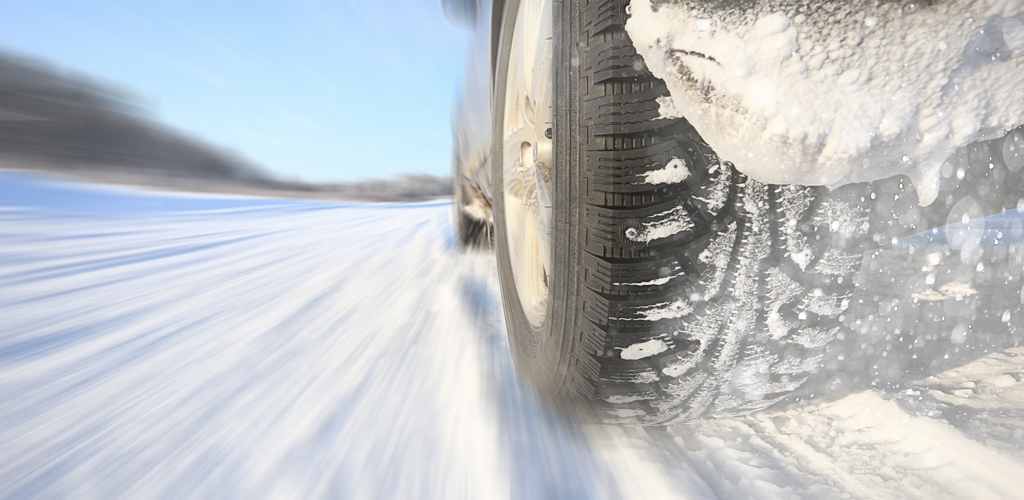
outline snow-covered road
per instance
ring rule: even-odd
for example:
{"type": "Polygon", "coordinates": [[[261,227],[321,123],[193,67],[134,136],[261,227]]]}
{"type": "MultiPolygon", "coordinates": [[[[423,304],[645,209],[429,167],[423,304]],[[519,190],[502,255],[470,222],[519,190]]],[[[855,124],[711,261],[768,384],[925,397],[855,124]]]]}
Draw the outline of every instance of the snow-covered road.
{"type": "Polygon", "coordinates": [[[507,348],[491,255],[462,255],[454,246],[448,202],[401,205],[368,205],[155,194],[56,183],[31,176],[0,172],[0,498],[471,498],[1024,498],[1024,349],[1002,351],[924,381],[903,397],[862,391],[831,402],[777,413],[650,430],[572,426],[547,412],[516,379],[507,348]]]}

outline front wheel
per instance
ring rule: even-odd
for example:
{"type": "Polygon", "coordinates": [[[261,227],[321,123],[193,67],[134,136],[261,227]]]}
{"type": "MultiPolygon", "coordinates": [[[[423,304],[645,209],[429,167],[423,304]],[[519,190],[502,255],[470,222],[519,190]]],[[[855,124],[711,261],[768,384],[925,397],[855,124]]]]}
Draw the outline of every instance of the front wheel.
{"type": "Polygon", "coordinates": [[[843,332],[837,317],[849,306],[851,279],[860,262],[860,253],[852,250],[868,233],[868,214],[858,206],[858,187],[827,193],[817,188],[766,185],[747,178],[718,158],[685,119],[659,119],[657,99],[667,95],[665,84],[648,73],[625,31],[627,0],[582,1],[512,0],[505,3],[496,65],[492,161],[495,197],[496,250],[507,326],[516,366],[547,398],[602,421],[653,424],[712,415],[744,413],[767,407],[794,393],[818,367],[827,349],[843,332]]]}

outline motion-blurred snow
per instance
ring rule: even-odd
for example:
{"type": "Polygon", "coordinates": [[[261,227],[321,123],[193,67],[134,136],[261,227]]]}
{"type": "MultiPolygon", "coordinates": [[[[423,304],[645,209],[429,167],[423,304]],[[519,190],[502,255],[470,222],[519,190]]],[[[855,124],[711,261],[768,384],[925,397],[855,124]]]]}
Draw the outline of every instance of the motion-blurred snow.
{"type": "Polygon", "coordinates": [[[231,197],[169,195],[60,184],[21,174],[3,174],[0,185],[0,498],[490,498],[1020,498],[1019,478],[1024,474],[1024,387],[1024,350],[1010,349],[921,381],[900,394],[855,393],[821,405],[651,430],[575,426],[545,411],[515,376],[507,348],[491,255],[460,254],[453,240],[450,203],[342,204],[231,197]]]}

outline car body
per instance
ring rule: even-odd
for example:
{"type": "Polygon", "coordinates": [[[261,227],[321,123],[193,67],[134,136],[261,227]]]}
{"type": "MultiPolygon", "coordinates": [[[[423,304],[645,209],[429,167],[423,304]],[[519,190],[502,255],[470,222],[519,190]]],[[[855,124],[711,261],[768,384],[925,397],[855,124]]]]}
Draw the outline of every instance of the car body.
{"type": "MultiPolygon", "coordinates": [[[[492,203],[493,197],[488,160],[491,141],[491,97],[493,56],[491,47],[495,44],[492,14],[496,8],[500,9],[501,0],[443,0],[444,11],[453,22],[470,30],[472,38],[471,51],[468,58],[459,97],[453,113],[453,165],[454,195],[456,199],[456,219],[461,224],[472,224],[487,227],[493,224],[492,203]]],[[[481,243],[488,238],[476,238],[481,241],[465,243],[481,243]]]]}

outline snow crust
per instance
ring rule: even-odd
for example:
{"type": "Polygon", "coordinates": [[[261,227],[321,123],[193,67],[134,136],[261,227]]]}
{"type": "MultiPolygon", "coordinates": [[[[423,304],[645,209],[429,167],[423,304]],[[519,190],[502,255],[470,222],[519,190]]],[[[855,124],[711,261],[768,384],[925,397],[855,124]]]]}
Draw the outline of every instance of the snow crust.
{"type": "Polygon", "coordinates": [[[689,177],[690,173],[686,161],[676,157],[671,160],[662,168],[643,173],[644,182],[648,184],[674,184],[683,182],[689,177]]]}
{"type": "Polygon", "coordinates": [[[653,286],[659,286],[669,282],[670,281],[675,278],[683,275],[683,273],[673,275],[664,277],[642,282],[617,282],[612,284],[619,286],[634,286],[638,287],[653,286]]]}
{"type": "Polygon", "coordinates": [[[647,341],[634,344],[627,347],[620,352],[620,357],[625,360],[636,360],[650,357],[659,354],[668,350],[668,346],[663,339],[653,339],[647,341]]]}
{"type": "Polygon", "coordinates": [[[636,242],[649,243],[655,240],[666,238],[688,231],[695,226],[684,206],[679,206],[672,209],[650,216],[648,221],[642,223],[639,228],[628,228],[625,235],[628,239],[636,242]]]}
{"type": "Polygon", "coordinates": [[[653,7],[651,0],[632,0],[627,29],[650,71],[667,82],[671,96],[660,101],[662,117],[686,117],[720,155],[752,178],[771,183],[835,186],[903,174],[912,177],[922,205],[936,197],[941,167],[956,149],[976,141],[1000,137],[1024,120],[1024,7],[1020,0],[946,0],[939,2],[909,2],[770,0],[716,9],[713,2],[686,1],[653,7]]]}
{"type": "Polygon", "coordinates": [[[657,321],[665,319],[672,319],[684,317],[693,311],[693,306],[684,299],[681,298],[671,302],[666,302],[650,306],[636,308],[636,315],[633,317],[623,317],[614,319],[626,321],[657,321]]]}
{"type": "Polygon", "coordinates": [[[713,182],[701,193],[692,197],[695,201],[701,203],[713,215],[717,215],[725,206],[728,200],[732,179],[732,169],[725,164],[719,163],[709,167],[709,174],[715,176],[713,182]]]}

